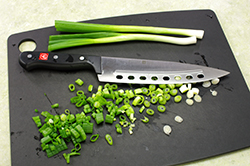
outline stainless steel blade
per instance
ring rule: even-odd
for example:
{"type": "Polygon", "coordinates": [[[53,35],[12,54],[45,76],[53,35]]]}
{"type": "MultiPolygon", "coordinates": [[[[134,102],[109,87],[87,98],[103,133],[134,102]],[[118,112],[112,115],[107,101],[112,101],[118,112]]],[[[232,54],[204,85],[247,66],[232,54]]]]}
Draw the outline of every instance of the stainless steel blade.
{"type": "Polygon", "coordinates": [[[102,73],[98,75],[99,81],[106,82],[126,83],[143,84],[168,84],[187,83],[191,83],[202,82],[225,76],[230,72],[222,70],[203,66],[176,62],[164,61],[149,60],[139,59],[117,58],[113,57],[101,57],[101,67],[102,73]]]}

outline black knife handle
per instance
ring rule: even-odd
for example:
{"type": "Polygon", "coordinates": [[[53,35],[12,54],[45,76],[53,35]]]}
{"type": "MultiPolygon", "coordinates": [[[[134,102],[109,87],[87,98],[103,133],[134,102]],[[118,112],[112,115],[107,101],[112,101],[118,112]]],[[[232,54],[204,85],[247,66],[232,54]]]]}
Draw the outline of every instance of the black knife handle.
{"type": "Polygon", "coordinates": [[[35,69],[45,69],[60,70],[67,71],[76,70],[80,70],[93,67],[96,72],[96,73],[100,74],[101,72],[101,57],[99,56],[86,55],[72,54],[65,53],[47,52],[36,52],[38,51],[32,52],[28,51],[26,52],[22,52],[19,57],[19,62],[22,67],[29,71],[35,69]]]}

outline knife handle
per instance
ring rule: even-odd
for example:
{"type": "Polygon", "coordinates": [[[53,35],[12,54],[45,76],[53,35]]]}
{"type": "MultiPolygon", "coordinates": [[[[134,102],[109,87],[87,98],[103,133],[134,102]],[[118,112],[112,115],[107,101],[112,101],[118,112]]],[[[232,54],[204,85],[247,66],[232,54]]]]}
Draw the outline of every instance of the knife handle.
{"type": "Polygon", "coordinates": [[[28,52],[22,52],[19,56],[19,62],[21,66],[25,69],[29,71],[35,69],[44,69],[61,70],[65,71],[80,70],[89,68],[93,67],[96,72],[96,73],[100,74],[101,72],[101,57],[99,56],[86,55],[72,54],[66,53],[46,52],[40,52],[36,51],[32,52],[30,51],[26,51],[28,52]]]}

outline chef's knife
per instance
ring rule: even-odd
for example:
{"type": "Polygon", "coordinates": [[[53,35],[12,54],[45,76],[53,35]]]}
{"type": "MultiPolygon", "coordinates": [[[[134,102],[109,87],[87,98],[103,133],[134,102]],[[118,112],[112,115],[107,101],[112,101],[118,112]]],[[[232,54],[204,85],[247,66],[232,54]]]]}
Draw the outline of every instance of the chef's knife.
{"type": "Polygon", "coordinates": [[[22,52],[19,57],[19,62],[22,67],[29,71],[38,68],[39,68],[68,71],[71,70],[82,70],[91,67],[94,69],[97,74],[99,81],[104,82],[128,83],[143,84],[166,84],[187,83],[191,83],[202,82],[225,76],[230,72],[222,70],[204,66],[168,61],[161,61],[141,59],[124,58],[101,56],[70,54],[66,53],[44,52],[22,52]]]}

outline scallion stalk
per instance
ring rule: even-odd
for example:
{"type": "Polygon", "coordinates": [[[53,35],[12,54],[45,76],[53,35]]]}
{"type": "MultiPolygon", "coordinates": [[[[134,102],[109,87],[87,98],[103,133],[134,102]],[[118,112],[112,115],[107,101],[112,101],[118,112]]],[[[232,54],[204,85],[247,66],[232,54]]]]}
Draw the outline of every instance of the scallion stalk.
{"type": "Polygon", "coordinates": [[[55,20],[55,27],[57,31],[68,32],[80,33],[93,32],[134,32],[146,33],[163,34],[177,35],[188,36],[194,36],[199,39],[202,39],[204,34],[204,30],[189,29],[173,28],[159,27],[149,26],[129,25],[119,25],[101,24],[87,23],[73,22],[69,21],[55,20]]]}
{"type": "Polygon", "coordinates": [[[110,37],[94,38],[95,39],[87,38],[77,38],[61,40],[50,40],[49,42],[48,51],[52,51],[66,48],[79,46],[97,44],[102,44],[120,42],[136,40],[145,41],[150,41],[168,43],[180,45],[188,45],[195,44],[197,41],[195,36],[185,37],[179,37],[167,36],[151,34],[130,34],[120,33],[120,35],[110,37]]]}

